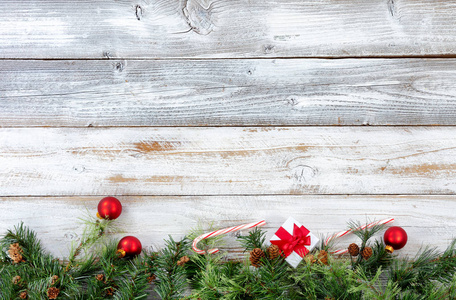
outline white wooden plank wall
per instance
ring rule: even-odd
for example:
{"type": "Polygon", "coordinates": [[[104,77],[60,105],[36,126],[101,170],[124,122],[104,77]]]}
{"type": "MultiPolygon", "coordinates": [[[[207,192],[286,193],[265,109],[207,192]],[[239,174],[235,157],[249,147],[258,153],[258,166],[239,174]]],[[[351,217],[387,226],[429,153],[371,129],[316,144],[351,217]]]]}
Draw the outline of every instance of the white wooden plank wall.
{"type": "Polygon", "coordinates": [[[315,125],[454,125],[456,120],[456,59],[343,59],[339,60],[317,59],[231,59],[225,60],[90,60],[51,61],[9,60],[0,61],[0,87],[4,100],[0,102],[0,126],[10,127],[55,126],[176,126],[315,125]]]}
{"type": "MultiPolygon", "coordinates": [[[[266,218],[269,235],[291,214],[317,234],[328,234],[343,229],[349,219],[394,217],[409,233],[409,243],[401,254],[414,254],[422,243],[444,248],[453,238],[456,227],[456,85],[456,1],[402,0],[247,1],[171,0],[106,1],[0,1],[0,231],[4,231],[22,220],[37,231],[50,251],[59,256],[66,256],[70,242],[79,238],[82,230],[76,219],[84,216],[87,207],[94,215],[97,202],[106,195],[118,196],[126,207],[119,221],[124,233],[137,236],[147,245],[158,247],[169,233],[178,238],[200,223],[223,227],[266,218]]],[[[234,256],[240,255],[238,244],[231,244],[225,248],[234,256]]]]}
{"type": "Polygon", "coordinates": [[[297,57],[323,57],[439,56],[454,55],[456,39],[455,1],[435,0],[278,0],[260,1],[238,0],[140,0],[136,1],[84,0],[77,1],[55,0],[40,1],[34,0],[25,0],[14,2],[3,0],[0,4],[0,57],[8,58],[169,58],[297,57]]]}
{"type": "Polygon", "coordinates": [[[0,181],[5,183],[3,190],[4,196],[91,195],[211,195],[312,194],[456,194],[456,139],[453,128],[419,127],[273,127],[151,128],[118,128],[88,128],[10,128],[2,130],[0,161],[4,172],[0,173],[0,181]]]}

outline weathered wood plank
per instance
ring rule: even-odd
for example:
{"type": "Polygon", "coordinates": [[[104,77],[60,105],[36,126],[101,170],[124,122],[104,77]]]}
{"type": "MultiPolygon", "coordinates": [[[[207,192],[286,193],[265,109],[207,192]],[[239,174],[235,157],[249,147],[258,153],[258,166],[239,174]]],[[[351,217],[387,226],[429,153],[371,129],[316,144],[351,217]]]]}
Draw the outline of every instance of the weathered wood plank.
{"type": "MultiPolygon", "coordinates": [[[[170,197],[166,196],[154,197],[119,197],[124,207],[122,215],[116,222],[121,231],[113,237],[128,235],[137,236],[145,246],[158,248],[163,246],[163,239],[171,235],[177,239],[182,237],[192,229],[199,227],[206,229],[212,222],[215,229],[222,228],[263,219],[267,221],[268,239],[288,216],[293,216],[318,235],[327,235],[345,229],[348,219],[364,221],[369,218],[377,220],[388,217],[396,217],[394,224],[405,228],[409,238],[407,246],[399,252],[403,254],[414,254],[423,243],[445,248],[454,237],[456,201],[456,196],[450,196],[266,196],[170,197]]],[[[83,228],[78,219],[87,216],[87,210],[94,216],[100,197],[26,198],[7,197],[0,199],[0,234],[4,232],[22,220],[37,232],[47,249],[61,257],[67,255],[71,242],[79,239],[83,228]]],[[[227,238],[228,244],[221,248],[229,251],[232,256],[241,255],[239,243],[235,242],[232,236],[227,238]]],[[[339,247],[345,247],[355,238],[345,238],[340,240],[339,247]]]]}
{"type": "Polygon", "coordinates": [[[0,126],[184,126],[281,125],[428,125],[432,124],[456,125],[456,59],[346,59],[342,60],[300,59],[268,60],[120,61],[0,61],[0,126]]]}
{"type": "Polygon", "coordinates": [[[125,58],[140,57],[144,58],[197,57],[334,57],[367,56],[456,55],[456,1],[374,0],[303,1],[289,0],[265,1],[234,0],[230,1],[206,0],[113,1],[103,0],[76,2],[59,0],[39,1],[28,0],[15,3],[3,0],[0,4],[0,58],[97,58],[110,57],[125,58]]]}
{"type": "Polygon", "coordinates": [[[132,195],[186,195],[325,194],[456,194],[456,166],[454,160],[456,153],[456,127],[250,127],[246,128],[230,127],[182,128],[5,128],[0,130],[0,172],[1,196],[55,195],[100,195],[109,194],[132,195]]]}

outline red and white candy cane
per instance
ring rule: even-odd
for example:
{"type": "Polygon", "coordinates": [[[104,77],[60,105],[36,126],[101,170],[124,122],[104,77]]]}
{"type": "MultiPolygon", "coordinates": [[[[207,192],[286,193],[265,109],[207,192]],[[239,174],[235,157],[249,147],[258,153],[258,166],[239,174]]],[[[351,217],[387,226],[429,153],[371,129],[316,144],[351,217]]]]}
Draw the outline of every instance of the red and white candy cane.
{"type": "MultiPolygon", "coordinates": [[[[394,222],[394,218],[387,218],[389,219],[385,219],[378,221],[377,221],[361,226],[357,228],[339,232],[329,237],[325,240],[325,245],[327,245],[330,241],[344,236],[355,231],[362,230],[366,228],[370,228],[376,225],[379,225],[386,224],[394,222]]],[[[340,255],[348,252],[348,249],[340,249],[332,252],[333,254],[340,255]]]]}
{"type": "Polygon", "coordinates": [[[241,225],[222,229],[215,231],[203,234],[194,239],[193,243],[192,244],[192,249],[199,254],[207,254],[205,253],[211,254],[215,253],[219,251],[220,250],[216,248],[212,249],[209,249],[207,252],[203,250],[197,249],[197,245],[201,240],[227,233],[255,227],[260,226],[262,226],[266,224],[265,220],[262,220],[262,221],[251,223],[241,225]]]}

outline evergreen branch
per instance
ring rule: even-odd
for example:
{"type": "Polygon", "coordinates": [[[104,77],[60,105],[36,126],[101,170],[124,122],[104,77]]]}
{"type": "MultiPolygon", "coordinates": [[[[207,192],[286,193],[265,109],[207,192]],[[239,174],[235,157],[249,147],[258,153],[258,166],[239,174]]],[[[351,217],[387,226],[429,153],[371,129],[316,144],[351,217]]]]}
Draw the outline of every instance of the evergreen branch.
{"type": "Polygon", "coordinates": [[[136,257],[136,258],[128,262],[126,266],[126,275],[119,281],[117,290],[114,295],[114,299],[120,300],[141,299],[146,299],[148,295],[146,291],[148,287],[147,276],[145,276],[147,267],[145,265],[142,257],[136,257]]]}
{"type": "Polygon", "coordinates": [[[6,234],[0,242],[1,248],[4,254],[11,244],[18,243],[22,250],[23,255],[26,260],[32,260],[35,258],[39,258],[44,252],[40,240],[36,237],[36,233],[25,226],[22,221],[18,226],[14,226],[14,230],[8,230],[6,234]]]}
{"type": "Polygon", "coordinates": [[[14,295],[15,293],[14,289],[14,285],[10,283],[13,282],[13,277],[11,268],[7,268],[6,266],[2,266],[0,269],[0,287],[1,285],[0,292],[0,299],[14,299],[14,295]]]}
{"type": "Polygon", "coordinates": [[[383,285],[380,278],[383,272],[380,266],[377,271],[373,277],[368,276],[362,269],[357,269],[355,274],[356,274],[358,278],[357,281],[358,285],[353,286],[349,289],[349,293],[355,293],[362,292],[365,299],[395,299],[401,290],[397,283],[389,280],[386,285],[383,285]]]}
{"type": "MultiPolygon", "coordinates": [[[[363,259],[351,266],[350,260],[343,258],[331,258],[328,266],[309,258],[304,260],[296,269],[291,268],[281,256],[271,260],[269,255],[261,258],[257,268],[251,266],[247,256],[243,260],[228,261],[222,253],[207,255],[188,254],[191,245],[187,239],[177,242],[169,237],[164,248],[158,253],[144,251],[142,256],[121,259],[116,255],[117,241],[110,241],[101,243],[101,239],[90,240],[91,236],[96,238],[92,226],[83,237],[88,241],[84,248],[87,255],[74,256],[73,263],[70,269],[44,250],[35,233],[21,223],[0,239],[0,299],[18,299],[26,292],[29,299],[47,299],[50,290],[59,291],[58,299],[94,300],[111,299],[146,299],[149,281],[156,277],[155,290],[163,300],[181,299],[187,294],[186,299],[212,300],[217,299],[241,300],[268,299],[274,300],[323,299],[342,299],[353,300],[376,299],[421,300],[434,299],[456,299],[456,239],[442,252],[430,247],[422,248],[413,259],[403,258],[387,253],[381,240],[371,244],[373,255],[367,260],[363,259]],[[186,253],[192,258],[184,264],[181,259],[186,253]],[[25,259],[17,259],[20,253],[25,259]]],[[[265,233],[257,229],[240,239],[246,250],[256,248],[265,248],[265,233]]],[[[370,230],[360,233],[366,247],[374,232],[370,230]]]]}
{"type": "Polygon", "coordinates": [[[330,250],[334,248],[336,243],[336,240],[334,239],[329,239],[328,243],[326,245],[326,240],[330,237],[329,235],[325,235],[321,234],[319,237],[319,243],[312,252],[315,252],[320,250],[324,250],[330,252],[330,250]]]}
{"type": "Polygon", "coordinates": [[[270,260],[262,257],[262,264],[258,271],[259,280],[257,285],[258,289],[254,294],[259,298],[282,299],[287,299],[288,291],[292,286],[291,282],[282,279],[287,277],[286,276],[288,269],[288,263],[281,256],[276,259],[270,260]]]}
{"type": "Polygon", "coordinates": [[[192,299],[220,299],[224,295],[223,291],[224,289],[222,285],[222,273],[224,269],[218,268],[218,262],[220,257],[215,256],[215,258],[208,255],[204,256],[200,255],[198,256],[192,256],[192,259],[199,268],[199,272],[197,274],[194,278],[195,283],[193,284],[194,290],[192,299]]]}
{"type": "Polygon", "coordinates": [[[358,260],[354,267],[358,267],[362,268],[364,272],[374,275],[377,271],[380,268],[384,269],[392,264],[394,260],[392,254],[386,251],[385,246],[382,240],[378,241],[377,239],[372,247],[373,254],[370,258],[366,260],[362,259],[363,260],[358,260]]]}
{"type": "Polygon", "coordinates": [[[185,238],[176,243],[170,235],[169,240],[165,240],[165,248],[160,252],[160,256],[156,259],[157,269],[155,276],[157,278],[155,290],[162,299],[167,300],[179,298],[183,295],[183,291],[187,284],[185,269],[177,264],[180,258],[184,256],[186,252],[190,249],[190,242],[185,238]]]}
{"type": "Polygon", "coordinates": [[[435,260],[430,262],[434,263],[429,271],[429,277],[434,280],[441,282],[447,283],[451,282],[454,278],[454,274],[456,273],[456,239],[451,242],[451,243],[439,258],[435,258],[435,260]]]}
{"type": "MultiPolygon", "coordinates": [[[[354,221],[350,220],[348,223],[349,227],[352,231],[352,233],[358,237],[361,241],[361,247],[359,248],[363,249],[366,245],[369,239],[375,235],[377,233],[385,228],[385,224],[378,224],[374,225],[371,227],[367,227],[367,226],[363,229],[357,229],[363,226],[365,224],[362,224],[358,221],[354,221]]],[[[371,221],[367,221],[367,223],[372,223],[371,221]]]]}
{"type": "Polygon", "coordinates": [[[261,229],[257,227],[252,230],[251,230],[247,236],[237,236],[241,243],[241,245],[245,250],[245,252],[250,251],[256,248],[259,248],[265,250],[265,239],[266,232],[261,229]]]}
{"type": "Polygon", "coordinates": [[[102,238],[110,227],[113,220],[96,220],[92,217],[90,217],[86,220],[82,220],[86,225],[83,232],[81,240],[78,246],[70,251],[69,261],[66,267],[66,272],[70,271],[73,267],[77,257],[80,255],[82,250],[89,248],[102,238]]]}

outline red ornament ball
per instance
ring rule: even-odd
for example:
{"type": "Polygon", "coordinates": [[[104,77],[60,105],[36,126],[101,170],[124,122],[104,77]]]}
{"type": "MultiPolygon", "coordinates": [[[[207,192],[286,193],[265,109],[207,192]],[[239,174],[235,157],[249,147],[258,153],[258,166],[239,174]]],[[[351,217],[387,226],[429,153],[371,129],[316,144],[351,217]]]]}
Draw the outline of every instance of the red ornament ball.
{"type": "Polygon", "coordinates": [[[133,236],[124,236],[119,242],[117,248],[122,257],[125,256],[135,256],[140,254],[142,250],[142,246],[140,240],[133,236]]]}
{"type": "Polygon", "coordinates": [[[98,216],[103,219],[107,219],[112,220],[117,219],[120,215],[122,211],[122,207],[121,203],[117,198],[111,197],[105,197],[99,202],[98,207],[98,216]]]}
{"type": "Polygon", "coordinates": [[[384,234],[384,240],[385,244],[391,246],[394,250],[398,250],[402,248],[406,245],[408,237],[406,231],[402,228],[397,226],[393,226],[386,230],[384,234]]]}

